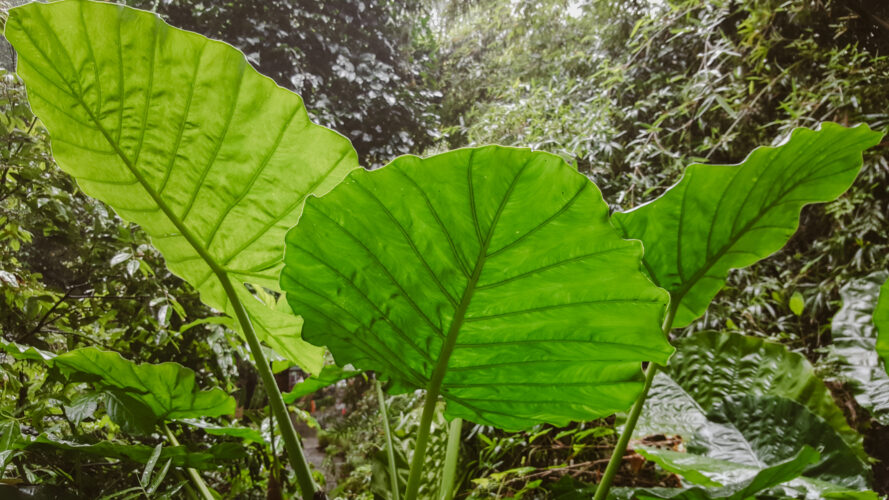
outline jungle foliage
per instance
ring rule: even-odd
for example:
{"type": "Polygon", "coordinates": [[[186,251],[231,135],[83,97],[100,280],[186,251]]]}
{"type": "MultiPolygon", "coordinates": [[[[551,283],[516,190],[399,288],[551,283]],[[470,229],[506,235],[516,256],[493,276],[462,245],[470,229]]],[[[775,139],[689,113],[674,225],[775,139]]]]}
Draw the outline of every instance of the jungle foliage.
{"type": "MultiPolygon", "coordinates": [[[[235,49],[164,25],[148,13],[79,1],[18,9],[7,26],[37,121],[12,74],[5,80],[6,162],[3,172],[4,298],[4,396],[0,464],[17,473],[17,494],[50,494],[59,487],[107,497],[310,496],[327,478],[309,466],[285,407],[331,383],[357,391],[350,416],[331,421],[321,445],[347,461],[334,496],[369,498],[430,497],[502,497],[604,498],[616,475],[615,498],[875,498],[887,479],[881,453],[887,322],[886,270],[887,163],[881,140],[887,121],[882,7],[855,2],[810,5],[684,1],[652,5],[642,2],[447,2],[421,7],[343,2],[314,7],[281,2],[254,5],[152,4],[244,48],[257,66],[322,104],[315,117],[332,127],[370,127],[382,136],[342,130],[356,145],[310,121],[302,100],[257,74],[235,49]],[[462,149],[422,159],[407,155],[376,171],[352,170],[429,143],[439,119],[445,124],[435,150],[483,142],[530,145],[557,155],[500,146],[462,149]],[[315,375],[283,396],[272,373],[295,363],[315,375]],[[367,17],[368,30],[339,44],[337,26],[367,17]],[[44,125],[52,131],[54,160],[78,180],[76,186],[54,166],[44,125]],[[85,479],[84,464],[115,480],[97,484],[85,479]],[[371,370],[393,396],[379,394],[360,370],[371,370]],[[56,246],[61,262],[39,247],[38,234],[56,246]],[[269,400],[251,401],[258,374],[269,400]],[[338,365],[321,369],[323,345],[338,365]],[[283,439],[293,473],[278,461],[283,439]],[[240,22],[284,11],[267,23],[240,22]],[[83,283],[52,282],[79,273],[83,283]],[[378,409],[388,409],[389,425],[380,425],[378,409]],[[153,363],[135,364],[113,350],[153,363]],[[624,423],[598,419],[618,412],[624,423]]],[[[309,427],[318,422],[296,409],[309,427]]]]}

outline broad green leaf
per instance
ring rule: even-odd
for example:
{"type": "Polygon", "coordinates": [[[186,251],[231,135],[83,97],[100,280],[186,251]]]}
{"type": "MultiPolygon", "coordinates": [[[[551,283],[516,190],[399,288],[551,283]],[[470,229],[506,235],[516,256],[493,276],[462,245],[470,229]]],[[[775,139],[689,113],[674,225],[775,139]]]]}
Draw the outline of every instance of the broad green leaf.
{"type": "Polygon", "coordinates": [[[271,310],[252,297],[243,284],[248,283],[275,290],[282,263],[284,234],[297,220],[306,197],[328,191],[357,164],[357,154],[345,138],[310,121],[301,99],[255,71],[240,52],[224,43],[169,26],[154,14],[109,3],[71,0],[47,4],[36,2],[10,10],[5,34],[18,53],[18,73],[24,81],[33,110],[51,133],[54,156],[61,168],[75,177],[84,191],[110,205],[122,218],[139,224],[151,237],[172,271],[193,285],[208,305],[234,316],[221,280],[231,280],[263,340],[311,373],[321,369],[321,349],[300,341],[298,318],[271,310]]]}
{"type": "Polygon", "coordinates": [[[362,371],[342,368],[335,365],[326,365],[318,375],[314,375],[295,385],[289,393],[282,394],[286,404],[291,404],[301,398],[338,382],[362,373],[362,371]]]}
{"type": "Polygon", "coordinates": [[[747,394],[780,396],[797,402],[829,423],[851,448],[857,450],[858,457],[865,459],[861,436],[850,428],[841,409],[837,406],[828,388],[816,375],[813,367],[804,356],[789,351],[785,346],[758,338],[732,333],[700,332],[678,341],[676,354],[672,357],[666,371],[669,377],[657,376],[653,392],[665,391],[664,397],[656,398],[661,406],[648,403],[637,427],[636,435],[654,434],[659,433],[647,427],[646,417],[657,415],[658,420],[673,419],[673,428],[683,430],[682,435],[690,435],[701,425],[694,413],[679,411],[687,404],[686,395],[706,414],[725,398],[747,394]]]}
{"type": "Polygon", "coordinates": [[[821,451],[821,457],[817,464],[806,470],[805,476],[785,484],[781,489],[811,498],[819,498],[827,491],[859,490],[867,487],[870,471],[860,440],[844,422],[835,421],[837,415],[842,416],[823,384],[812,374],[812,368],[802,356],[788,351],[783,346],[740,335],[703,332],[682,340],[668,366],[656,376],[635,433],[637,437],[653,434],[680,435],[689,453],[680,461],[673,455],[647,449],[648,453],[656,455],[676,473],[685,468],[687,481],[709,486],[715,483],[732,488],[753,478],[763,470],[788,460],[806,445],[821,451]]]}
{"type": "Polygon", "coordinates": [[[878,300],[884,300],[880,287],[886,288],[887,272],[876,272],[864,278],[853,280],[843,286],[840,292],[844,304],[833,318],[831,328],[832,342],[830,350],[838,358],[837,375],[852,382],[855,399],[861,406],[869,411],[873,417],[885,425],[889,425],[889,375],[887,375],[885,362],[880,359],[880,334],[876,331],[879,314],[877,310],[878,300]]]}
{"type": "MultiPolygon", "coordinates": [[[[125,444],[109,441],[102,441],[95,443],[78,443],[42,434],[36,437],[26,436],[21,436],[18,442],[13,446],[17,449],[24,450],[54,449],[80,454],[127,460],[143,464],[149,461],[154,451],[154,447],[135,444],[125,444]]],[[[186,446],[165,446],[159,457],[160,461],[171,459],[174,466],[181,467],[188,467],[203,470],[213,469],[220,466],[231,465],[231,461],[241,459],[246,456],[246,452],[241,445],[234,443],[220,443],[202,451],[189,450],[186,446]]]]}
{"type": "Polygon", "coordinates": [[[407,155],[374,172],[355,171],[325,197],[309,199],[298,225],[288,233],[282,286],[294,311],[305,319],[303,334],[308,341],[329,347],[338,364],[376,371],[392,379],[395,390],[433,389],[439,381],[449,416],[510,429],[522,429],[543,421],[561,425],[573,420],[588,420],[627,409],[642,390],[640,362],[665,363],[673,350],[660,330],[667,297],[640,272],[641,244],[621,239],[608,220],[608,208],[596,186],[553,154],[491,146],[458,150],[424,159],[407,155]]]}
{"type": "MultiPolygon", "coordinates": [[[[807,467],[820,459],[819,453],[809,446],[804,446],[794,456],[770,466],[755,471],[752,476],[740,482],[724,487],[711,481],[707,484],[710,488],[693,487],[688,489],[652,488],[633,490],[625,488],[615,492],[617,498],[645,500],[649,499],[706,500],[711,499],[746,500],[759,493],[799,477],[807,467]]],[[[698,469],[723,468],[730,470],[738,465],[729,462],[713,461],[690,454],[653,449],[644,450],[636,449],[645,457],[656,462],[666,470],[680,474],[687,478],[696,473],[698,469]],[[692,462],[688,457],[696,457],[692,462]]]]}
{"type": "Polygon", "coordinates": [[[613,220],[627,238],[641,239],[645,247],[644,263],[651,278],[670,293],[677,309],[673,327],[686,326],[702,315],[712,299],[723,286],[730,269],[748,266],[779,250],[797,229],[801,209],[806,204],[834,200],[851,185],[862,165],[862,151],[878,143],[883,135],[870,130],[865,124],[850,128],[827,122],[818,130],[796,128],[785,143],[777,147],[762,147],[755,150],[740,165],[690,165],[680,181],[655,200],[627,212],[613,214],[613,220]]]}
{"type": "Polygon", "coordinates": [[[196,383],[194,371],[173,362],[155,364],[144,363],[138,364],[123,358],[120,354],[87,347],[62,354],[47,362],[70,376],[89,381],[104,389],[110,389],[109,394],[116,395],[121,393],[149,409],[156,420],[167,420],[229,414],[234,412],[236,404],[233,398],[222,389],[200,390],[196,383]]]}
{"type": "Polygon", "coordinates": [[[883,361],[884,368],[889,374],[889,279],[881,287],[879,299],[874,315],[873,321],[877,329],[878,335],[877,337],[876,350],[883,361]]]}
{"type": "MultiPolygon", "coordinates": [[[[828,423],[801,405],[785,398],[770,395],[762,396],[747,395],[736,399],[725,399],[708,414],[709,421],[728,426],[738,431],[745,439],[759,463],[768,465],[794,455],[803,444],[821,449],[821,461],[807,470],[806,475],[824,481],[852,488],[864,488],[869,484],[870,465],[858,457],[853,449],[847,445],[828,423]]],[[[712,455],[723,450],[706,450],[712,455]]]]}
{"type": "Polygon", "coordinates": [[[100,390],[101,394],[92,394],[74,401],[65,411],[72,410],[69,417],[77,421],[82,419],[78,412],[90,412],[95,410],[95,403],[99,398],[104,401],[109,415],[116,423],[129,432],[144,434],[152,431],[157,420],[217,416],[234,413],[236,404],[235,400],[222,389],[200,390],[196,383],[195,372],[177,363],[169,362],[157,364],[142,363],[138,364],[124,358],[120,354],[91,347],[76,349],[60,355],[0,340],[0,348],[17,359],[40,361],[47,365],[58,369],[72,379],[91,382],[100,390]]]}

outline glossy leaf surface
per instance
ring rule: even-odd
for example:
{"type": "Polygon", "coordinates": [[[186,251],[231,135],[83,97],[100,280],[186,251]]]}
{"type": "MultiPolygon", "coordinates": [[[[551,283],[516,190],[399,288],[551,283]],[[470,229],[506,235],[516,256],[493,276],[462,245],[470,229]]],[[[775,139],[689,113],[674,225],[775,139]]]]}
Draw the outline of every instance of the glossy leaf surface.
{"type": "Polygon", "coordinates": [[[792,458],[806,445],[821,451],[820,460],[801,477],[782,487],[810,498],[818,498],[827,491],[841,491],[867,488],[870,470],[859,439],[844,422],[840,430],[832,417],[841,413],[805,359],[780,345],[740,335],[704,332],[679,341],[676,354],[666,369],[657,375],[636,430],[636,436],[656,434],[681,435],[688,451],[684,460],[649,449],[676,472],[681,468],[688,470],[685,480],[712,487],[716,483],[725,486],[736,485],[749,480],[763,470],[792,458]]]}
{"type": "Polygon", "coordinates": [[[841,288],[842,306],[833,319],[831,327],[832,344],[829,349],[838,357],[837,369],[839,377],[851,383],[855,400],[877,420],[885,425],[889,425],[889,375],[887,375],[885,361],[881,360],[880,350],[880,337],[889,334],[877,331],[880,314],[877,310],[878,300],[885,300],[880,287],[886,288],[885,282],[889,273],[878,272],[866,277],[850,281],[841,288]]]}
{"type": "Polygon", "coordinates": [[[424,159],[407,155],[374,172],[356,171],[326,196],[309,200],[298,225],[288,233],[282,286],[294,311],[305,319],[303,334],[308,341],[329,347],[337,362],[376,371],[392,379],[396,390],[428,389],[439,375],[448,415],[509,429],[526,428],[541,421],[562,424],[572,420],[588,420],[628,408],[642,389],[640,361],[665,363],[673,350],[659,329],[667,297],[640,272],[641,244],[621,239],[608,220],[608,208],[596,186],[556,156],[527,150],[492,146],[454,151],[424,159]]]}
{"type": "MultiPolygon", "coordinates": [[[[746,500],[766,490],[799,477],[807,467],[820,459],[818,452],[806,445],[798,453],[784,461],[754,471],[750,477],[740,482],[725,486],[709,483],[710,488],[694,487],[687,489],[657,488],[647,488],[634,491],[625,488],[623,492],[618,491],[615,496],[619,498],[644,500],[649,499],[698,500],[718,499],[737,500],[746,500]]],[[[666,470],[682,475],[687,478],[700,470],[732,470],[737,464],[718,461],[694,455],[663,450],[652,449],[650,450],[637,450],[645,457],[656,462],[666,470]]]]}
{"type": "Polygon", "coordinates": [[[656,378],[652,391],[653,395],[665,391],[662,396],[655,396],[661,406],[655,408],[655,403],[647,404],[635,433],[657,433],[646,429],[646,416],[659,413],[658,419],[668,418],[675,420],[674,428],[684,428],[684,436],[693,433],[700,424],[695,420],[697,412],[688,413],[677,409],[684,407],[687,401],[683,393],[688,395],[705,414],[726,398],[747,394],[780,396],[799,403],[829,423],[862,458],[866,456],[861,443],[861,436],[850,428],[841,409],[837,406],[829,390],[816,374],[813,367],[803,355],[789,351],[785,346],[758,338],[733,333],[699,332],[677,342],[677,351],[666,368],[667,378],[662,374],[656,378]],[[665,396],[674,392],[674,398],[665,396]]]}
{"type": "Polygon", "coordinates": [[[66,1],[48,4],[36,2],[11,10],[5,34],[18,53],[18,73],[24,80],[33,110],[51,133],[54,156],[61,168],[75,177],[85,193],[108,203],[122,218],[140,224],[163,254],[170,269],[194,286],[208,306],[233,314],[220,279],[230,279],[251,316],[260,338],[307,370],[315,372],[321,369],[321,350],[300,341],[298,317],[274,312],[253,298],[242,283],[250,283],[276,290],[286,229],[295,224],[306,196],[331,189],[357,162],[355,151],[344,137],[310,122],[301,98],[255,72],[241,53],[229,45],[169,26],[153,14],[113,4],[87,1],[66,1]]]}
{"type": "Polygon", "coordinates": [[[818,130],[800,128],[793,131],[785,143],[777,147],[762,147],[755,150],[740,165],[690,165],[681,180],[658,198],[631,211],[614,214],[613,219],[626,237],[640,239],[645,247],[645,266],[654,281],[669,292],[678,306],[673,327],[686,326],[702,315],[713,298],[724,285],[729,269],[746,267],[779,250],[797,229],[801,209],[806,204],[833,200],[843,193],[855,179],[862,164],[862,151],[878,143],[883,135],[870,130],[865,124],[850,128],[827,122],[818,130]]]}

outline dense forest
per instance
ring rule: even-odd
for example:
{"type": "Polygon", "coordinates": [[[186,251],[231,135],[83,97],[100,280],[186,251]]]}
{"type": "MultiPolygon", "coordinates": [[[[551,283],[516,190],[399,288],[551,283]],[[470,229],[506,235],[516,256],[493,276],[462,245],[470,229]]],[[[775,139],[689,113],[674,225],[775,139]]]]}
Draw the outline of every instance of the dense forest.
{"type": "MultiPolygon", "coordinates": [[[[240,160],[295,168],[323,161],[332,165],[287,213],[267,225],[278,234],[270,265],[239,268],[237,254],[220,264],[163,239],[172,226],[148,220],[124,181],[108,176],[99,153],[73,152],[72,140],[101,135],[83,131],[59,92],[97,97],[97,123],[120,108],[117,152],[133,146],[119,139],[130,117],[143,128],[136,155],[158,155],[149,142],[169,129],[177,144],[192,132],[187,113],[215,88],[210,82],[160,113],[102,95],[117,87],[117,71],[81,64],[92,85],[76,79],[75,63],[58,56],[74,45],[60,37],[85,37],[98,62],[103,19],[83,14],[106,6],[70,0],[81,16],[59,12],[2,8],[7,41],[0,83],[0,498],[71,499],[166,498],[313,498],[366,499],[599,498],[885,498],[889,489],[889,339],[889,261],[889,142],[881,135],[889,131],[889,4],[882,0],[335,0],[324,2],[293,0],[126,0],[171,25],[232,44],[267,81],[239,65],[239,89],[276,96],[273,107],[256,97],[251,106],[266,114],[246,117],[236,133],[261,140],[283,122],[276,144],[297,144],[291,159],[218,147],[200,180],[216,158],[232,170],[216,189],[263,182],[236,176],[240,160]],[[530,200],[523,211],[530,225],[538,213],[571,211],[546,198],[565,186],[598,196],[596,215],[615,247],[642,239],[631,272],[608,274],[601,282],[656,301],[658,335],[668,295],[666,339],[645,337],[646,357],[602,370],[629,374],[606,405],[585,392],[559,407],[570,386],[568,363],[498,375],[500,397],[538,398],[472,412],[473,380],[452,383],[461,366],[449,368],[441,398],[410,377],[442,363],[425,364],[421,327],[402,334],[404,341],[366,340],[374,326],[339,335],[366,313],[383,323],[406,315],[407,303],[436,331],[423,302],[433,292],[404,289],[397,281],[428,271],[454,310],[466,313],[473,292],[451,298],[447,276],[426,267],[390,271],[371,250],[454,260],[475,286],[500,216],[515,217],[500,206],[486,240],[475,220],[483,259],[465,264],[452,237],[415,245],[389,201],[403,198],[449,233],[435,197],[451,187],[446,160],[471,150],[493,169],[516,158],[522,169],[544,163],[565,167],[536,185],[509,187],[530,200]],[[689,285],[677,299],[657,252],[673,237],[642,218],[712,167],[733,164],[774,169],[725,182],[738,214],[794,181],[793,190],[834,175],[787,180],[810,166],[848,179],[810,188],[781,222],[764,216],[763,230],[734,252],[756,257],[727,262],[707,293],[689,285]],[[300,251],[351,262],[328,277],[300,251]],[[327,289],[343,298],[336,317],[314,297],[327,289]],[[401,155],[428,157],[422,179],[408,176],[421,162],[401,155]],[[359,235],[347,237],[323,225],[329,220],[359,235]],[[315,124],[290,128],[304,110],[315,124]],[[411,248],[384,240],[404,234],[411,248]],[[170,124],[183,108],[182,126],[170,124]]],[[[560,282],[508,287],[490,310],[512,301],[525,307],[599,287],[564,273],[560,282]]],[[[596,228],[565,223],[557,241],[515,224],[528,233],[490,255],[533,239],[523,252],[560,252],[596,228]]],[[[205,239],[228,249],[258,216],[232,204],[205,239]]],[[[303,176],[294,169],[272,179],[255,206],[271,214],[303,176]]],[[[725,231],[703,200],[687,211],[709,225],[706,248],[725,231]]],[[[640,306],[619,320],[629,337],[648,315],[640,306]]],[[[146,93],[156,100],[180,90],[158,76],[146,93]]],[[[196,190],[183,211],[203,220],[206,200],[196,190]]],[[[593,319],[560,313],[545,320],[575,328],[593,319]]],[[[214,68],[236,63],[228,46],[215,45],[214,68]]],[[[135,74],[151,74],[135,53],[118,64],[135,74]]],[[[226,100],[207,100],[207,121],[220,120],[226,100]]],[[[692,258],[676,251],[679,281],[692,258]]],[[[502,350],[500,362],[520,360],[523,352],[502,350]]],[[[578,367],[577,375],[594,379],[605,375],[578,367]]],[[[174,53],[186,59],[193,47],[184,43],[174,53]]],[[[199,40],[176,31],[168,40],[199,40]]],[[[119,21],[141,20],[127,8],[119,21]]],[[[133,21],[132,29],[166,29],[133,21]]],[[[151,70],[174,63],[160,57],[151,70]]]]}

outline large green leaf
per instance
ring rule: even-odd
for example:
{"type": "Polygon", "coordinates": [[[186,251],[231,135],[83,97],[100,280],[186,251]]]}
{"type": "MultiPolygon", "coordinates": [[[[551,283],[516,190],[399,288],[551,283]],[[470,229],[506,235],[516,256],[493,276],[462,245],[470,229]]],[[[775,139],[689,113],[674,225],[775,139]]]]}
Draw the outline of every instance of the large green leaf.
{"type": "MultiPolygon", "coordinates": [[[[79,455],[89,455],[133,461],[139,463],[148,463],[155,447],[137,444],[127,444],[109,441],[102,441],[94,443],[78,443],[42,434],[36,437],[24,436],[14,445],[16,449],[25,450],[56,449],[73,453],[79,455]]],[[[160,460],[171,459],[173,465],[179,467],[186,467],[204,470],[217,468],[221,466],[231,465],[232,461],[247,457],[244,447],[236,443],[221,443],[200,451],[191,450],[184,446],[170,446],[164,447],[160,455],[160,460]]]]}
{"type": "Polygon", "coordinates": [[[821,450],[821,459],[800,478],[785,484],[784,489],[815,499],[829,491],[861,490],[868,486],[870,470],[858,436],[844,423],[835,420],[843,415],[832,401],[825,387],[812,373],[812,367],[799,355],[788,351],[783,346],[740,335],[706,332],[694,335],[678,343],[676,353],[665,370],[657,375],[636,430],[637,437],[652,434],[681,435],[688,452],[682,461],[670,452],[649,449],[643,450],[669,466],[669,470],[683,474],[687,481],[708,486],[719,484],[727,487],[748,481],[766,468],[788,460],[806,445],[821,450]]]}
{"type": "Polygon", "coordinates": [[[723,285],[730,269],[748,266],[779,250],[796,230],[801,209],[805,204],[834,200],[850,186],[862,165],[862,151],[878,143],[883,134],[871,131],[865,124],[849,129],[833,123],[824,123],[819,130],[800,128],[793,131],[786,143],[777,147],[762,147],[755,150],[740,165],[690,165],[678,183],[657,199],[628,212],[614,214],[613,219],[626,237],[640,239],[645,247],[644,264],[654,282],[669,291],[677,309],[673,327],[686,326],[701,315],[723,285]]]}
{"type": "Polygon", "coordinates": [[[243,282],[277,290],[285,230],[295,224],[308,195],[326,192],[357,165],[357,155],[346,138],[312,123],[299,96],[277,86],[272,80],[257,73],[240,52],[229,45],[169,26],[154,14],[108,3],[72,0],[46,4],[35,2],[10,10],[5,34],[18,53],[18,74],[23,78],[33,110],[51,133],[54,155],[61,168],[73,175],[86,193],[108,203],[122,218],[139,224],[150,235],[172,271],[193,285],[208,305],[231,314],[233,310],[220,280],[232,280],[262,339],[307,370],[317,372],[321,367],[321,350],[300,341],[298,317],[272,311],[253,298],[243,282]]]}
{"type": "Polygon", "coordinates": [[[875,310],[873,320],[878,332],[876,347],[876,351],[883,361],[884,369],[889,374],[889,279],[881,287],[878,304],[875,310]]]}
{"type": "Polygon", "coordinates": [[[428,389],[439,383],[450,416],[510,429],[525,428],[542,421],[558,424],[594,418],[627,409],[642,390],[640,361],[665,363],[673,350],[659,328],[667,297],[640,272],[641,244],[621,239],[608,220],[608,208],[594,184],[555,156],[528,150],[491,146],[450,152],[424,159],[407,155],[374,172],[355,171],[329,194],[309,200],[298,225],[288,233],[282,286],[294,311],[305,319],[303,334],[309,342],[328,346],[338,363],[381,372],[392,379],[397,390],[428,389]]]}
{"type": "Polygon", "coordinates": [[[647,404],[637,428],[636,435],[657,434],[647,427],[646,416],[663,413],[657,417],[675,419],[674,428],[683,428],[683,436],[693,433],[699,426],[694,413],[671,411],[671,407],[686,405],[681,393],[687,393],[705,413],[727,397],[736,397],[744,394],[780,396],[797,402],[830,424],[858,454],[863,460],[866,456],[860,435],[850,428],[841,409],[835,403],[828,388],[816,375],[813,367],[803,355],[789,351],[785,346],[758,338],[733,333],[699,332],[677,342],[677,350],[666,369],[667,377],[659,376],[652,391],[672,393],[672,397],[655,397],[661,407],[656,407],[654,402],[647,404]]]}
{"type": "Polygon", "coordinates": [[[833,342],[830,347],[839,360],[837,372],[839,376],[852,382],[855,400],[871,413],[873,417],[885,425],[889,425],[889,375],[887,375],[885,362],[881,360],[880,348],[880,338],[889,335],[889,330],[885,329],[878,334],[876,327],[879,323],[878,300],[886,302],[885,293],[880,291],[882,283],[885,290],[888,272],[876,272],[865,278],[853,280],[843,286],[840,292],[844,303],[832,320],[831,332],[833,342]]]}

